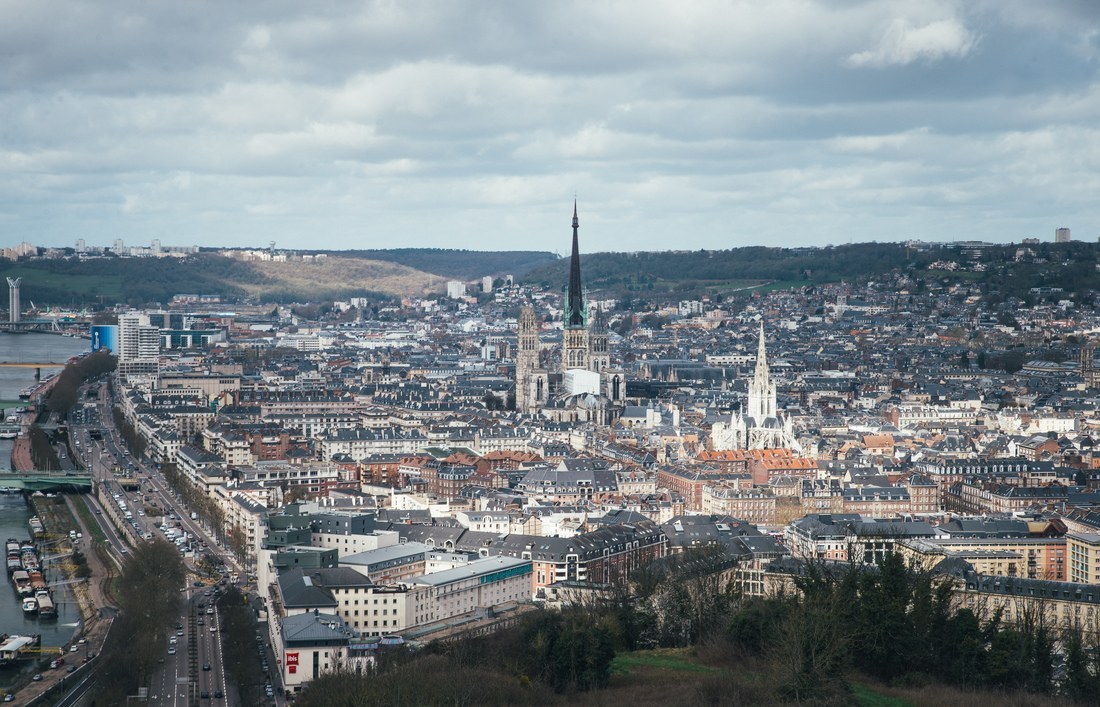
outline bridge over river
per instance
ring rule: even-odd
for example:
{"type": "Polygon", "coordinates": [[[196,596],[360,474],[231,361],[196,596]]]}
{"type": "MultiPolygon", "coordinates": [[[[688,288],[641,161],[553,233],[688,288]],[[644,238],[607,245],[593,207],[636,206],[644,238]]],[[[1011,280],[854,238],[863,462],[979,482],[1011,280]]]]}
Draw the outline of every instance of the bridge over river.
{"type": "Polygon", "coordinates": [[[50,472],[42,471],[30,472],[0,472],[0,490],[8,489],[12,491],[47,492],[70,491],[90,491],[92,487],[92,478],[90,474],[83,473],[50,472]]]}

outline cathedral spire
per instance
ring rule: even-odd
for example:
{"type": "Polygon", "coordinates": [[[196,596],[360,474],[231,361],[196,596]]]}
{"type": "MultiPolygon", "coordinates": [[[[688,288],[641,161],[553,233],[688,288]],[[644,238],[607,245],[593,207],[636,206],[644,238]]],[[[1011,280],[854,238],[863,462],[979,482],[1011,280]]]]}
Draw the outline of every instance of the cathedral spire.
{"type": "Polygon", "coordinates": [[[582,328],[586,326],[587,316],[581,279],[578,232],[579,228],[579,221],[577,213],[577,203],[575,199],[572,222],[573,234],[567,299],[564,314],[564,323],[567,328],[582,328]]]}
{"type": "Polygon", "coordinates": [[[758,374],[762,369],[766,377],[768,373],[766,355],[765,337],[764,332],[763,321],[761,320],[759,329],[758,352],[756,362],[756,370],[758,374]]]}
{"type": "Polygon", "coordinates": [[[761,421],[776,417],[776,397],[775,384],[771,381],[767,358],[763,325],[761,320],[759,335],[758,351],[754,376],[749,385],[748,396],[748,416],[756,420],[761,421]]]}

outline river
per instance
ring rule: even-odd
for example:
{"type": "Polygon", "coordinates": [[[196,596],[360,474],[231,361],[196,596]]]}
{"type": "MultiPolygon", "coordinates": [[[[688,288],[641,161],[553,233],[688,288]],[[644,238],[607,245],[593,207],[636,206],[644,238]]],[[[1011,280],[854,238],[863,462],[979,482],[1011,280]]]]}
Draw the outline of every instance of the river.
{"type": "MultiPolygon", "coordinates": [[[[27,618],[22,611],[21,603],[9,581],[2,582],[0,588],[0,633],[17,634],[41,634],[42,646],[60,646],[69,643],[80,620],[79,613],[68,587],[55,584],[63,579],[61,571],[50,569],[47,563],[46,577],[53,587],[53,596],[58,608],[58,620],[40,621],[36,618],[27,618]]],[[[62,362],[90,348],[87,340],[50,334],[18,334],[0,333],[0,362],[32,362],[47,361],[62,362]]],[[[12,537],[22,540],[31,537],[27,522],[32,515],[22,495],[0,495],[0,543],[12,537]]],[[[0,368],[0,400],[5,408],[26,404],[17,402],[19,391],[34,382],[34,369],[0,368]]],[[[11,440],[0,440],[0,471],[10,470],[11,440]]],[[[5,689],[17,678],[19,668],[0,669],[0,689],[5,689]]],[[[42,376],[59,371],[60,367],[42,369],[42,376]]],[[[32,670],[31,662],[23,662],[22,670],[32,670]]],[[[46,546],[41,553],[48,556],[52,551],[46,546]]]]}
{"type": "MultiPolygon", "coordinates": [[[[23,362],[64,362],[73,356],[88,350],[91,345],[88,340],[51,334],[33,333],[22,334],[0,333],[0,362],[18,363],[23,362]]],[[[34,369],[0,367],[0,407],[8,408],[26,405],[18,400],[19,392],[34,382],[34,369]]],[[[10,464],[12,441],[0,440],[0,471],[11,469],[10,464]]],[[[43,376],[60,371],[60,366],[42,369],[43,376]]]]}
{"type": "MultiPolygon", "coordinates": [[[[62,336],[54,334],[32,333],[20,334],[0,333],[0,362],[16,363],[27,362],[45,362],[50,361],[63,363],[72,356],[89,350],[90,342],[85,339],[62,336]]],[[[34,382],[34,370],[21,368],[0,368],[0,400],[7,401],[16,400],[19,392],[25,387],[34,382]]],[[[61,367],[50,367],[42,370],[42,376],[59,371],[61,367]]]]}

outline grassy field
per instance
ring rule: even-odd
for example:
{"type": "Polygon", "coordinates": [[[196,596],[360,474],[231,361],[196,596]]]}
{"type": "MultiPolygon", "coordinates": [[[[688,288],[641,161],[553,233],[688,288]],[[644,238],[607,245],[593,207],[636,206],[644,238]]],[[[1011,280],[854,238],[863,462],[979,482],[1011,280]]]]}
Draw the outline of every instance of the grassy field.
{"type": "Polygon", "coordinates": [[[865,685],[856,684],[852,686],[853,695],[862,707],[913,707],[912,703],[906,700],[886,695],[873,690],[865,685]]]}
{"type": "Polygon", "coordinates": [[[416,296],[444,289],[445,279],[435,275],[394,263],[353,258],[329,258],[321,261],[311,262],[253,262],[253,266],[270,280],[263,284],[246,284],[242,286],[252,295],[261,297],[272,292],[284,291],[379,292],[401,296],[416,296]]]}
{"type": "MultiPolygon", "coordinates": [[[[779,694],[773,666],[760,656],[741,654],[721,644],[690,649],[664,649],[619,653],[613,661],[611,681],[607,690],[570,696],[571,703],[609,707],[616,705],[635,707],[684,704],[777,705],[791,704],[779,694]]],[[[1070,707],[1071,703],[1060,698],[1022,693],[974,692],[939,684],[904,688],[887,686],[861,675],[851,675],[851,692],[817,704],[828,705],[858,705],[863,707],[952,707],[962,704],[993,704],[1010,707],[1070,707]]]]}
{"type": "Polygon", "coordinates": [[[616,656],[612,664],[612,673],[625,675],[640,669],[654,668],[658,669],[708,673],[714,672],[718,669],[703,665],[690,659],[685,650],[667,650],[639,651],[620,654],[616,656]]]}

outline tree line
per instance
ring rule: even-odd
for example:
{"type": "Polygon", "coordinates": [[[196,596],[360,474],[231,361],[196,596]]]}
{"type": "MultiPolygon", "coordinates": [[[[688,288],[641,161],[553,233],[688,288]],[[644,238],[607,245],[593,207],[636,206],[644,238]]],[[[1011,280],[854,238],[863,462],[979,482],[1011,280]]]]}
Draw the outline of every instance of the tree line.
{"type": "Polygon", "coordinates": [[[60,469],[60,461],[47,433],[37,424],[32,424],[28,432],[31,460],[36,471],[55,471],[60,469]]]}
{"type": "Polygon", "coordinates": [[[64,417],[78,404],[80,387],[91,380],[115,370],[118,358],[105,351],[98,351],[67,364],[59,374],[46,399],[46,405],[52,411],[64,417]]]}
{"type": "Polygon", "coordinates": [[[231,586],[216,600],[222,628],[222,644],[223,666],[227,673],[236,684],[243,704],[259,704],[263,698],[262,684],[271,679],[263,674],[253,637],[258,627],[255,617],[248,605],[245,597],[235,586],[231,586]]]}
{"type": "Polygon", "coordinates": [[[298,705],[465,704],[575,703],[618,704],[615,688],[608,690],[616,655],[648,649],[677,649],[716,656],[725,669],[704,676],[678,699],[730,700],[735,693],[756,704],[852,704],[856,683],[871,682],[908,689],[945,690],[980,701],[1005,702],[1027,695],[1026,701],[1065,699],[1090,705],[1100,692],[1100,651],[1094,635],[1045,623],[1042,611],[1026,613],[1011,626],[997,610],[983,616],[957,605],[950,581],[907,567],[900,554],[888,553],[878,567],[806,562],[788,590],[769,597],[746,597],[737,590],[738,563],[719,549],[710,548],[677,555],[634,572],[629,592],[611,592],[598,600],[573,605],[561,611],[535,610],[510,627],[490,635],[431,643],[423,652],[384,654],[375,670],[360,674],[345,669],[311,682],[298,701],[298,705]]]}
{"type": "Polygon", "coordinates": [[[136,545],[123,565],[120,579],[115,590],[120,610],[113,622],[98,660],[92,705],[111,705],[126,704],[127,696],[136,694],[138,687],[147,686],[152,675],[159,667],[159,660],[163,658],[169,633],[178,617],[180,608],[180,590],[186,579],[186,571],[177,549],[165,541],[157,540],[136,545]]]}
{"type": "Polygon", "coordinates": [[[132,456],[136,459],[140,459],[144,457],[148,444],[146,440],[126,418],[118,407],[113,407],[112,412],[113,420],[123,442],[132,456]]]}

